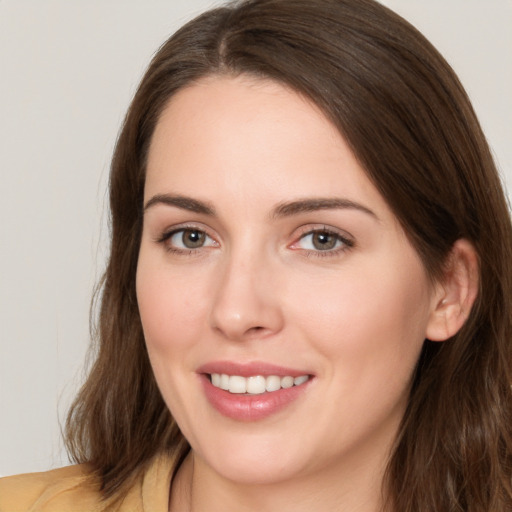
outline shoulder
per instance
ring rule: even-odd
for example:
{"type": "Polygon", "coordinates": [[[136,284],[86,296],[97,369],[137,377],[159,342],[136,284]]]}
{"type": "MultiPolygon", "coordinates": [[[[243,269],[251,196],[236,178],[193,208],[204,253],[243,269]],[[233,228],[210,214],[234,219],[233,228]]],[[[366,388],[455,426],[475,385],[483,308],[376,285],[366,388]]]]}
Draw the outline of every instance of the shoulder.
{"type": "Polygon", "coordinates": [[[46,472],[18,475],[0,479],[0,512],[105,512],[115,510],[119,512],[168,512],[170,483],[180,462],[179,452],[173,453],[160,453],[150,460],[144,470],[135,478],[127,492],[120,500],[110,499],[103,500],[99,480],[93,472],[91,466],[85,464],[66,467],[46,472]]]}
{"type": "Polygon", "coordinates": [[[0,479],[0,512],[65,512],[90,512],[98,509],[101,503],[101,496],[97,482],[88,465],[83,464],[58,469],[46,472],[18,475],[0,479]]]}

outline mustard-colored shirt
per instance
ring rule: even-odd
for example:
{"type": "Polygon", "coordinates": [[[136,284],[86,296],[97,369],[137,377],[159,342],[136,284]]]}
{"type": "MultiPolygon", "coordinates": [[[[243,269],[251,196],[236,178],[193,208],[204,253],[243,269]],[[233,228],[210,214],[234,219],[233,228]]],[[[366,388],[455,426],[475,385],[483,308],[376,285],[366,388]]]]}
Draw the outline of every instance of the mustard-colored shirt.
{"type": "Polygon", "coordinates": [[[113,510],[120,512],[167,512],[169,507],[170,483],[174,469],[174,458],[168,455],[159,455],[153,460],[148,469],[132,487],[124,500],[114,508],[102,501],[97,482],[90,477],[90,468],[86,465],[78,465],[66,467],[46,472],[17,475],[0,479],[0,512],[105,512],[113,510]]]}

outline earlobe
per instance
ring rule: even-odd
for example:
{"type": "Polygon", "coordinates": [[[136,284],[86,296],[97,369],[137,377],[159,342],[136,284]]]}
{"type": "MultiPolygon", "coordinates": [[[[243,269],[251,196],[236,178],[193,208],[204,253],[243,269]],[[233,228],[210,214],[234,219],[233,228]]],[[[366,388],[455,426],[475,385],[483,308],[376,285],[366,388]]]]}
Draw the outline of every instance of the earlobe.
{"type": "Polygon", "coordinates": [[[426,338],[432,341],[445,341],[457,333],[468,317],[478,292],[479,278],[478,258],[476,251],[471,243],[464,239],[459,239],[454,243],[447,260],[442,280],[437,284],[432,300],[432,307],[426,333],[426,338]]]}

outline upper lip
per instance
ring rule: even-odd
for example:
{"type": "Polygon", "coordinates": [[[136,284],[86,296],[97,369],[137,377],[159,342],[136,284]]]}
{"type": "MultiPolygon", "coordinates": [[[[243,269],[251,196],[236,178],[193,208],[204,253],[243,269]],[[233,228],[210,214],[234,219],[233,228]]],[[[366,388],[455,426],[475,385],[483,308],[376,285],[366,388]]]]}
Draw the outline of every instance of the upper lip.
{"type": "Polygon", "coordinates": [[[255,375],[268,376],[274,375],[279,376],[288,376],[297,377],[305,375],[311,375],[310,371],[290,368],[265,362],[257,361],[245,363],[241,363],[230,361],[212,361],[201,366],[197,369],[197,373],[204,374],[219,374],[236,375],[244,377],[257,376],[255,375]]]}

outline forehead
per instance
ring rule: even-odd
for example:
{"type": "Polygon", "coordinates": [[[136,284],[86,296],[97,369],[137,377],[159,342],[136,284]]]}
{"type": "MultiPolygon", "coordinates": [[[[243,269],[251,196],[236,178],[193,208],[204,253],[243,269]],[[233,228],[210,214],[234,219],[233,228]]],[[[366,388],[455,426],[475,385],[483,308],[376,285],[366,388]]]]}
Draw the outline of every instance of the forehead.
{"type": "Polygon", "coordinates": [[[277,202],[291,198],[318,196],[324,197],[334,193],[350,199],[359,199],[363,196],[381,208],[386,208],[382,198],[368,178],[337,129],[313,103],[289,88],[275,82],[241,75],[236,77],[218,76],[208,77],[181,90],[173,96],[162,113],[154,133],[149,151],[145,195],[146,200],[154,194],[168,192],[190,195],[192,190],[206,199],[224,196],[244,197],[246,204],[259,203],[262,195],[277,202]]]}
{"type": "Polygon", "coordinates": [[[231,145],[233,157],[237,148],[236,144],[244,142],[243,152],[247,154],[256,147],[262,159],[269,154],[285,153],[285,142],[297,142],[303,147],[314,145],[321,146],[324,153],[328,146],[340,148],[340,136],[335,128],[314,104],[294,91],[276,82],[245,75],[234,76],[207,76],[180,90],[171,98],[159,119],[150,145],[149,166],[159,156],[176,157],[190,156],[200,146],[214,154],[216,149],[224,151],[231,145]]]}

